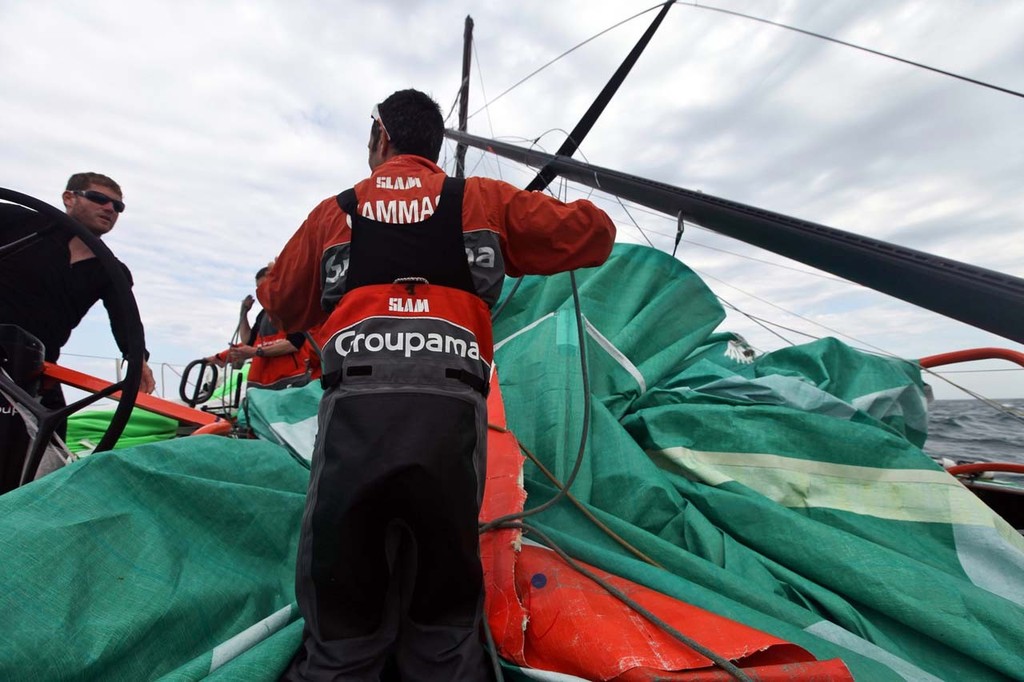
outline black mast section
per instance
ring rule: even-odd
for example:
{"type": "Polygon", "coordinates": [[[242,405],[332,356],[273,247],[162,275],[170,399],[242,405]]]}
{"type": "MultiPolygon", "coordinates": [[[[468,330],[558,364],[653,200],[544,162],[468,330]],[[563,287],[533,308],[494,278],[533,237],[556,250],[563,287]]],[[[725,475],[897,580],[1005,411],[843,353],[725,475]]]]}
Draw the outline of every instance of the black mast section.
{"type": "Polygon", "coordinates": [[[566,158],[450,130],[445,133],[451,139],[549,172],[675,217],[682,213],[686,219],[713,231],[752,244],[1019,343],[1024,343],[1024,281],[1020,278],[807,221],[566,158]]]}
{"type": "MultiPolygon", "coordinates": [[[[472,44],[472,38],[474,22],[468,14],[465,20],[462,72],[462,80],[459,97],[459,131],[467,132],[469,87],[472,44]]],[[[467,148],[466,144],[459,143],[456,148],[456,160],[455,177],[460,178],[465,177],[465,159],[467,148]]]]}
{"type": "MultiPolygon", "coordinates": [[[[573,155],[620,86],[648,44],[675,0],[669,0],[662,7],[655,19],[619,67],[585,114],[556,153],[556,156],[569,157],[573,155]]],[[[547,167],[542,167],[537,175],[525,189],[529,191],[544,190],[557,174],[547,167]]]]}

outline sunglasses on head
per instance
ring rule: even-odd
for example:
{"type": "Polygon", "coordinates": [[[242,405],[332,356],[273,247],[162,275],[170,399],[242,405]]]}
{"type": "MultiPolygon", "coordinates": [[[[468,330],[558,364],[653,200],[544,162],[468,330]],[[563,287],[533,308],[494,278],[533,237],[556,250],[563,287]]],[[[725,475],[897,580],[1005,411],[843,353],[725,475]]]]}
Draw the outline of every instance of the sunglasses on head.
{"type": "Polygon", "coordinates": [[[92,190],[73,190],[72,192],[74,195],[82,197],[94,203],[101,205],[105,205],[112,202],[115,212],[120,213],[125,210],[125,206],[124,202],[112,198],[100,192],[92,190]]]}
{"type": "Polygon", "coordinates": [[[380,115],[379,110],[379,104],[375,104],[371,112],[371,119],[377,122],[380,128],[384,133],[390,140],[390,135],[387,130],[380,115]]]}

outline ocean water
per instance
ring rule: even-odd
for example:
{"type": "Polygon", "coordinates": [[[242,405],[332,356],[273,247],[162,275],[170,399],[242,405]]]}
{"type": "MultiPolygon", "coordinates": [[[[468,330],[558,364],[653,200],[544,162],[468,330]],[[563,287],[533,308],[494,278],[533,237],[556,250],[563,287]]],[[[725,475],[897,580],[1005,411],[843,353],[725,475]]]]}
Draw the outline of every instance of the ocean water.
{"type": "Polygon", "coordinates": [[[970,399],[966,400],[941,400],[933,402],[930,408],[928,426],[928,438],[924,446],[925,452],[934,457],[945,457],[957,461],[994,461],[1024,463],[1024,399],[994,401],[1015,412],[1016,416],[999,411],[982,401],[970,399]]]}

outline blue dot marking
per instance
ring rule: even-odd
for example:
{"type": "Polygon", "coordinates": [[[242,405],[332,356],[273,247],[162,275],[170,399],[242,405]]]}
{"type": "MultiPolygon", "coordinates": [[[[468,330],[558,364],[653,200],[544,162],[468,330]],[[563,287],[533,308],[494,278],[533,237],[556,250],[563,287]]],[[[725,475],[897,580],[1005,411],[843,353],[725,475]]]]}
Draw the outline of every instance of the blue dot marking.
{"type": "Polygon", "coordinates": [[[531,585],[535,588],[539,589],[545,587],[547,583],[547,578],[545,574],[541,573],[535,573],[531,578],[531,585]]]}

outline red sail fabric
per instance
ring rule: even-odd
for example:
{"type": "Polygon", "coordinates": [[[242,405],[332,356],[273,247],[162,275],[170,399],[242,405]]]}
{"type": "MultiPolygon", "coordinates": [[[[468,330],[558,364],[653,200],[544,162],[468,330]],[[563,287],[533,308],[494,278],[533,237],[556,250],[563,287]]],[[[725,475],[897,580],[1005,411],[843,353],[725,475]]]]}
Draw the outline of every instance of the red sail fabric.
{"type": "MultiPolygon", "coordinates": [[[[654,625],[547,548],[521,544],[521,533],[516,528],[487,531],[481,537],[481,553],[485,574],[487,619],[500,656],[522,667],[573,675],[589,680],[614,680],[618,682],[728,680],[733,678],[707,658],[654,625]]],[[[842,660],[817,661],[808,651],[778,638],[594,568],[581,564],[681,633],[733,663],[752,679],[763,681],[800,680],[853,680],[842,660]]],[[[496,375],[489,396],[489,430],[487,482],[480,519],[484,522],[522,510],[526,497],[521,477],[524,458],[507,427],[496,375]]]]}
{"type": "MultiPolygon", "coordinates": [[[[480,538],[480,550],[484,570],[485,596],[485,612],[494,639],[501,655],[515,662],[523,662],[527,613],[515,592],[515,563],[521,540],[521,532],[517,529],[501,529],[484,532],[480,538]]],[[[480,517],[481,521],[488,521],[504,515],[522,511],[527,496],[521,480],[524,457],[520,452],[516,439],[507,428],[497,373],[492,367],[491,387],[488,397],[488,450],[487,477],[480,517]]]]}

